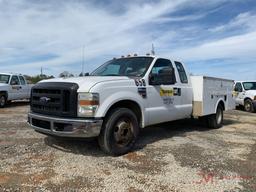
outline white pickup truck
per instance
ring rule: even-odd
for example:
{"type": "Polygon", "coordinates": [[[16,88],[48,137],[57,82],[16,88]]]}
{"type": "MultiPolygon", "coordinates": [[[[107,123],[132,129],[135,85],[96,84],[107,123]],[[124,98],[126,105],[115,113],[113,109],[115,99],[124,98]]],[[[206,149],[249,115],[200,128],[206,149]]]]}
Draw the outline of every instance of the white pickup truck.
{"type": "Polygon", "coordinates": [[[20,75],[13,74],[7,73],[0,73],[0,108],[2,108],[9,102],[13,100],[17,100],[28,99],[30,98],[31,86],[32,85],[28,85],[24,76],[20,75]]]}
{"type": "Polygon", "coordinates": [[[139,56],[135,55],[114,59],[107,62],[98,68],[87,77],[67,78],[61,78],[42,81],[34,86],[32,90],[31,101],[31,110],[28,115],[28,123],[37,131],[46,134],[63,137],[98,137],[99,144],[103,151],[112,155],[119,155],[127,153],[133,146],[137,139],[140,129],[154,124],[187,118],[196,117],[204,117],[207,121],[210,128],[218,128],[222,126],[224,110],[232,109],[236,106],[232,95],[232,91],[234,82],[229,80],[200,76],[196,76],[190,77],[184,66],[181,62],[175,61],[154,56],[139,56]]]}
{"type": "Polygon", "coordinates": [[[256,81],[237,81],[236,83],[235,81],[234,91],[236,106],[244,106],[245,111],[250,112],[254,112],[256,109],[256,81]]]}

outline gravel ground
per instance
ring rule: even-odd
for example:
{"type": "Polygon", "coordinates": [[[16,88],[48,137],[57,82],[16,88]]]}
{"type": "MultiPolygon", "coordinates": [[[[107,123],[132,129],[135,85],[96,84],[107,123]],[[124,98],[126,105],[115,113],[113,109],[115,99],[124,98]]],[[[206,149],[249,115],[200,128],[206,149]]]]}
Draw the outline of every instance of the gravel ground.
{"type": "Polygon", "coordinates": [[[29,108],[27,103],[15,103],[5,108],[0,110],[0,191],[127,191],[131,192],[142,191],[203,191],[247,191],[256,191],[256,114],[251,114],[240,111],[232,111],[225,114],[224,128],[211,131],[195,120],[187,120],[159,125],[147,128],[143,130],[133,152],[119,157],[108,157],[99,148],[95,139],[87,140],[59,140],[34,132],[26,123],[26,114],[29,108]]]}

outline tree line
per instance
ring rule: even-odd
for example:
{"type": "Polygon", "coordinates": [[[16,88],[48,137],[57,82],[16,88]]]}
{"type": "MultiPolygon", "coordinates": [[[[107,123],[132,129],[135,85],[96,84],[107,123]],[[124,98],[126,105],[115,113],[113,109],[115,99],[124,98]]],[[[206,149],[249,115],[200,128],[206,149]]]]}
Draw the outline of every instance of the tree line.
{"type": "MultiPolygon", "coordinates": [[[[24,76],[29,84],[35,84],[40,81],[42,80],[55,78],[55,76],[51,75],[42,74],[33,76],[28,75],[24,75],[24,76]]],[[[67,71],[64,71],[58,75],[58,77],[63,78],[74,77],[75,75],[67,71]]],[[[88,75],[86,72],[86,74],[81,73],[77,76],[84,76],[88,75]]]]}

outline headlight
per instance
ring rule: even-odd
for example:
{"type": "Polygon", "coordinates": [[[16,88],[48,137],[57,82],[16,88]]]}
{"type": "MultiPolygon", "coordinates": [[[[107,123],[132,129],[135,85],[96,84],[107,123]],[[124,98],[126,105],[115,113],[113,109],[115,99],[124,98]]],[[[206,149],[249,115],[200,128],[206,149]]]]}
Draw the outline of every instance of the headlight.
{"type": "Polygon", "coordinates": [[[93,117],[95,114],[99,105],[99,94],[97,93],[79,93],[78,96],[78,117],[93,117]]]}

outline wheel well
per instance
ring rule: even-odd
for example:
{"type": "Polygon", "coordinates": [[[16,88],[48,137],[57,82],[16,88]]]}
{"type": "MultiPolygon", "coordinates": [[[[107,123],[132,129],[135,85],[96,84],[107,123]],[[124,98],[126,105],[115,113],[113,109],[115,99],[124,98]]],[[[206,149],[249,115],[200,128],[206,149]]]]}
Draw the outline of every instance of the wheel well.
{"type": "Polygon", "coordinates": [[[3,95],[7,98],[5,99],[8,99],[8,93],[5,91],[0,91],[0,95],[5,94],[3,95]]]}
{"type": "Polygon", "coordinates": [[[221,105],[221,106],[225,112],[225,105],[223,101],[221,101],[223,100],[219,101],[218,106],[221,105]]]}
{"type": "Polygon", "coordinates": [[[244,103],[246,100],[253,100],[251,98],[247,97],[244,99],[244,103]]]}
{"type": "Polygon", "coordinates": [[[137,118],[140,126],[142,125],[142,112],[140,107],[139,104],[131,100],[124,100],[120,101],[112,105],[107,112],[105,116],[107,116],[110,112],[111,111],[116,108],[127,108],[133,111],[137,118]]]}

